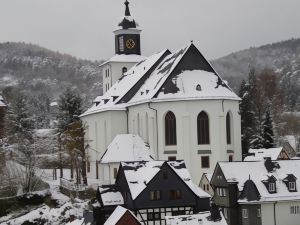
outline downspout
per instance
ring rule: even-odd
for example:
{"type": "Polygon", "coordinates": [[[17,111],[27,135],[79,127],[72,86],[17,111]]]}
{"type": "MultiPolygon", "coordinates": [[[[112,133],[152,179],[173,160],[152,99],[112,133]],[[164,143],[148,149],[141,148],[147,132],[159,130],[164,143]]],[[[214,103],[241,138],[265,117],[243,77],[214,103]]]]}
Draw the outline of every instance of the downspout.
{"type": "Polygon", "coordinates": [[[159,158],[158,143],[158,121],[157,117],[158,113],[157,114],[157,109],[151,107],[150,102],[148,102],[148,108],[154,110],[156,115],[156,140],[157,154],[157,161],[159,158]]]}
{"type": "Polygon", "coordinates": [[[274,206],[273,204],[274,208],[274,225],[278,224],[277,223],[276,218],[276,206],[277,202],[274,202],[274,206]]]}
{"type": "Polygon", "coordinates": [[[127,134],[129,134],[129,110],[127,106],[126,109],[126,114],[127,120],[126,118],[127,124],[127,134]]]}

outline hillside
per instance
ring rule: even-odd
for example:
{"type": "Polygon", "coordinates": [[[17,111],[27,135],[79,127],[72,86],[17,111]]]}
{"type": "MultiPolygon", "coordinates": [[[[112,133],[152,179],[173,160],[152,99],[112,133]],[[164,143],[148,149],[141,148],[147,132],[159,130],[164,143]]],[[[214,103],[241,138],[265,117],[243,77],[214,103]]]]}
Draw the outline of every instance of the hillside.
{"type": "Polygon", "coordinates": [[[66,86],[76,87],[84,99],[87,99],[86,104],[98,94],[101,93],[102,85],[102,78],[98,66],[101,62],[93,62],[86,60],[81,60],[66,54],[62,54],[31,44],[7,42],[8,43],[0,43],[0,90],[4,90],[5,88],[19,84],[20,87],[33,97],[42,94],[47,94],[51,101],[56,100],[66,86]]]}
{"type": "Polygon", "coordinates": [[[248,75],[250,66],[256,68],[256,70],[260,70],[266,68],[266,67],[274,69],[282,78],[287,76],[291,78],[295,81],[299,82],[300,74],[300,39],[291,39],[289,40],[266,45],[259,47],[253,47],[248,49],[233,53],[221,58],[212,61],[212,63],[215,68],[223,77],[229,81],[235,90],[237,90],[239,85],[240,81],[248,75]]]}

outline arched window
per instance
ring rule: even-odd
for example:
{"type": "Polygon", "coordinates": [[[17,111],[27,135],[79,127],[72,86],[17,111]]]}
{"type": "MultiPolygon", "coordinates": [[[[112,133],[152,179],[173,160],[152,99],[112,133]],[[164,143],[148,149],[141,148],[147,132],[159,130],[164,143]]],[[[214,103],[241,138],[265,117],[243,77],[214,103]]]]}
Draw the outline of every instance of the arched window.
{"type": "Polygon", "coordinates": [[[198,115],[197,120],[197,125],[198,143],[199,145],[204,144],[210,144],[209,131],[209,119],[207,114],[203,111],[198,115]]]}
{"type": "Polygon", "coordinates": [[[123,67],[122,70],[122,74],[126,73],[127,72],[127,68],[125,67],[123,67]]]}
{"type": "Polygon", "coordinates": [[[170,111],[166,114],[165,119],[165,144],[168,145],[175,145],[177,144],[176,131],[176,118],[173,112],[170,111]]]}
{"type": "Polygon", "coordinates": [[[228,112],[226,116],[226,130],[227,144],[231,144],[231,122],[230,113],[228,112]]]}

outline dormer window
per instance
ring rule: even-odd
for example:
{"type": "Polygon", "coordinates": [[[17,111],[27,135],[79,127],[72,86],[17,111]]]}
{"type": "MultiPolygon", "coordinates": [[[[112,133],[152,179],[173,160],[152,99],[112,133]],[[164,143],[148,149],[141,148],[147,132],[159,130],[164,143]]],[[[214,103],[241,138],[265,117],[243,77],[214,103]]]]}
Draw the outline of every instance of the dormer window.
{"type": "Polygon", "coordinates": [[[296,183],[294,182],[289,182],[289,191],[296,191],[296,183]]]}
{"type": "Polygon", "coordinates": [[[276,178],[273,176],[271,176],[266,180],[261,181],[263,182],[267,189],[270,194],[276,193],[276,178]]]}
{"type": "Polygon", "coordinates": [[[297,190],[296,182],[297,178],[292,174],[288,174],[286,178],[284,179],[283,180],[283,181],[286,185],[288,189],[289,192],[296,192],[297,190]]]}
{"type": "Polygon", "coordinates": [[[269,192],[271,193],[276,191],[276,187],[275,183],[269,183],[269,192]]]}

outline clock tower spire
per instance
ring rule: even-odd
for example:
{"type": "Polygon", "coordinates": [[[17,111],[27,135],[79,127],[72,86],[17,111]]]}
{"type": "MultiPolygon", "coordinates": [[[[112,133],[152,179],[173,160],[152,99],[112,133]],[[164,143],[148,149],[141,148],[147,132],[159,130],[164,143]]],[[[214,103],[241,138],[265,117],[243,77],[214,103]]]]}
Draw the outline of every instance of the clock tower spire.
{"type": "Polygon", "coordinates": [[[118,24],[119,27],[120,28],[114,31],[115,37],[115,50],[116,54],[123,54],[130,55],[134,54],[137,55],[141,55],[140,40],[140,35],[141,31],[142,30],[138,29],[138,25],[135,20],[131,17],[128,0],[126,0],[124,4],[125,4],[125,15],[122,21],[118,24]]]}

